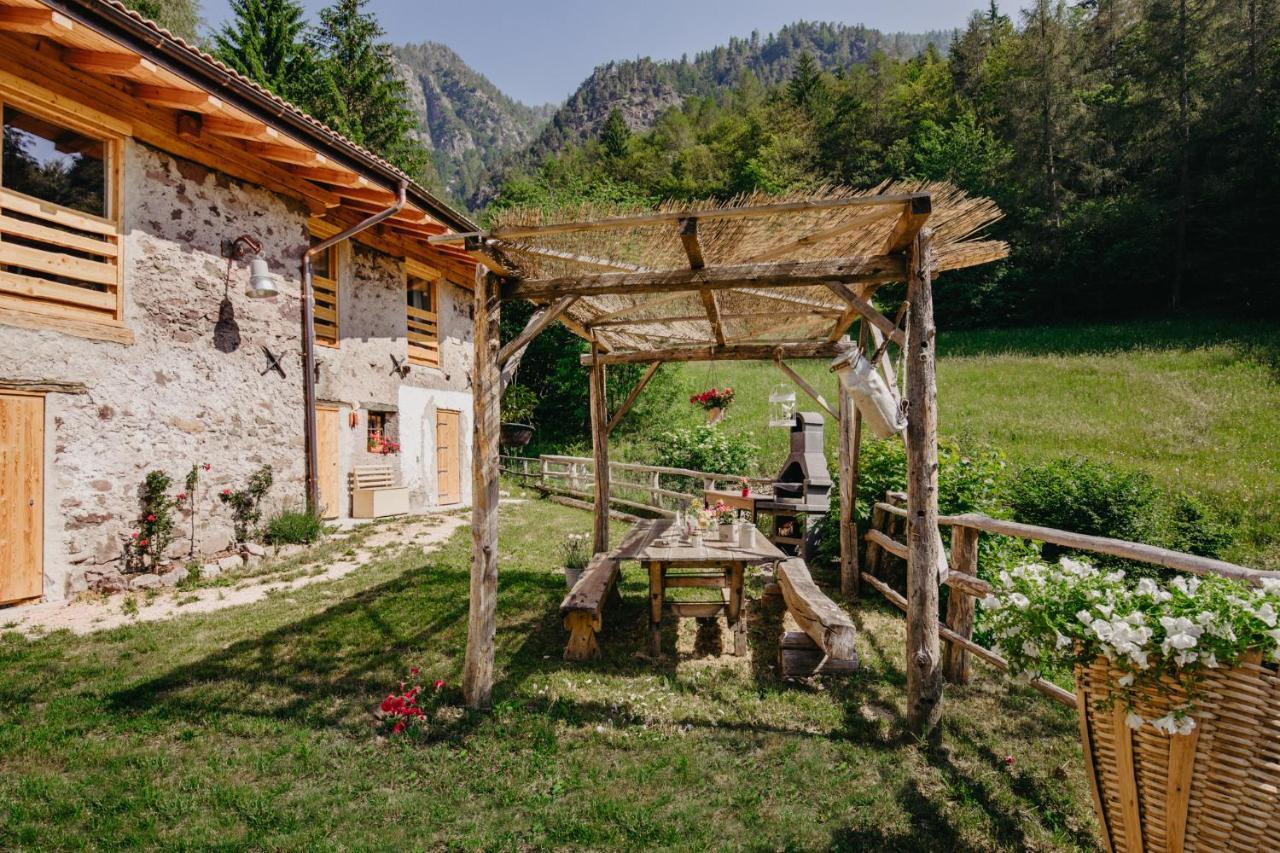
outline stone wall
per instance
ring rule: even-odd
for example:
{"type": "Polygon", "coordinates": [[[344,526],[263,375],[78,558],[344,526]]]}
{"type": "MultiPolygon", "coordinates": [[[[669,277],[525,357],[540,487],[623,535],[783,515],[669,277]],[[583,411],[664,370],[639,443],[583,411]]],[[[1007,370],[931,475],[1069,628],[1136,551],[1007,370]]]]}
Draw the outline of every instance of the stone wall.
{"type": "MultiPolygon", "coordinates": [[[[308,241],[308,212],[300,203],[133,141],[125,141],[123,170],[125,323],[135,337],[131,345],[0,325],[0,378],[83,383],[86,393],[49,393],[45,403],[45,597],[58,600],[84,588],[86,574],[109,572],[120,564],[124,541],[139,522],[139,487],[148,470],[162,469],[173,478],[175,494],[192,465],[206,464],[194,509],[197,554],[216,553],[232,544],[231,514],[217,497],[222,488],[239,489],[259,466],[271,464],[276,478],[265,511],[304,505],[304,470],[299,263],[308,241]],[[276,298],[258,301],[244,296],[249,262],[227,263],[221,245],[244,233],[259,240],[282,293],[276,298]],[[279,357],[286,376],[269,369],[264,347],[279,357]]],[[[341,347],[316,347],[321,368],[317,398],[343,404],[340,460],[343,495],[351,466],[384,459],[366,453],[364,428],[367,407],[396,409],[401,431],[413,434],[415,448],[404,480],[414,488],[415,509],[434,505],[434,404],[439,394],[468,415],[463,444],[469,443],[470,292],[445,284],[441,289],[442,370],[414,365],[406,377],[393,374],[390,354],[407,357],[403,263],[359,244],[339,246],[341,347]],[[408,389],[412,405],[403,412],[402,391],[408,389]],[[357,428],[347,426],[351,410],[359,412],[357,428]]],[[[191,514],[178,516],[171,553],[178,561],[191,550],[191,514]]]]}

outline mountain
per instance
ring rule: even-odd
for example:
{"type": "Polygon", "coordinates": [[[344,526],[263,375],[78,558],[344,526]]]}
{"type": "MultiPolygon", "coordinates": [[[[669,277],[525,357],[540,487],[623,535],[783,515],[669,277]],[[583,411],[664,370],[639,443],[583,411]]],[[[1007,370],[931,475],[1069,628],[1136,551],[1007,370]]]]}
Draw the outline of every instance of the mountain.
{"type": "Polygon", "coordinates": [[[402,46],[395,51],[421,122],[422,139],[436,154],[436,166],[450,193],[473,211],[484,206],[495,195],[504,173],[531,168],[569,146],[594,137],[611,111],[617,108],[633,130],[649,128],[663,111],[681,104],[689,95],[716,96],[734,86],[744,71],[751,71],[763,84],[772,85],[788,79],[799,55],[808,52],[822,69],[834,72],[870,60],[878,51],[897,59],[914,57],[932,45],[945,52],[956,34],[953,30],[917,34],[885,33],[859,25],[800,21],[762,39],[758,31],[693,56],[659,62],[648,58],[610,62],[595,69],[562,106],[529,107],[508,97],[445,46],[433,43],[402,46]]]}
{"type": "Polygon", "coordinates": [[[451,49],[438,43],[426,42],[395,47],[395,63],[407,86],[412,107],[419,117],[419,135],[433,155],[435,167],[450,194],[464,200],[482,195],[488,183],[489,172],[501,156],[527,147],[555,110],[555,105],[528,106],[505,95],[488,79],[471,68],[451,49]]]}

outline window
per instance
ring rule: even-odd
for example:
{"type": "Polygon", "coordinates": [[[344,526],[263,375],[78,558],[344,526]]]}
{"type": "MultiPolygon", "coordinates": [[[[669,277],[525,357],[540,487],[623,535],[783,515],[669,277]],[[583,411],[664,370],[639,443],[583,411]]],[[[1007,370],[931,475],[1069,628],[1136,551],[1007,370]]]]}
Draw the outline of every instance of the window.
{"type": "Polygon", "coordinates": [[[386,411],[369,411],[367,415],[367,443],[366,448],[369,453],[385,455],[399,452],[398,431],[395,413],[386,411]]]}
{"type": "MultiPolygon", "coordinates": [[[[312,288],[314,297],[313,324],[316,342],[323,345],[337,347],[339,344],[338,272],[338,255],[336,246],[332,246],[312,259],[312,288]]],[[[312,245],[320,242],[320,238],[312,236],[312,245]]]]}
{"type": "Polygon", "coordinates": [[[405,264],[407,273],[406,286],[406,308],[408,355],[411,362],[434,367],[440,366],[437,309],[439,272],[411,259],[407,259],[405,264]]]}
{"type": "Polygon", "coordinates": [[[0,147],[0,257],[0,306],[57,320],[119,323],[122,308],[119,219],[114,168],[118,161],[119,141],[107,135],[72,126],[69,121],[48,117],[5,103],[3,107],[3,136],[0,147]]]}

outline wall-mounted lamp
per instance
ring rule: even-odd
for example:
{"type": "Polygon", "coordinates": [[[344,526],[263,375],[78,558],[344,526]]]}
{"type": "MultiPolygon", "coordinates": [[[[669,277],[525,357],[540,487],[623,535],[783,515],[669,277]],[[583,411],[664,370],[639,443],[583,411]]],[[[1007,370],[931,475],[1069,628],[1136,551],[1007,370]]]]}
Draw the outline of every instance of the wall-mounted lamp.
{"type": "Polygon", "coordinates": [[[262,246],[260,242],[247,235],[241,235],[231,242],[227,255],[230,261],[240,260],[249,255],[253,256],[250,263],[250,276],[244,292],[247,297],[257,299],[274,297],[280,293],[275,276],[271,274],[266,260],[261,256],[262,246]]]}

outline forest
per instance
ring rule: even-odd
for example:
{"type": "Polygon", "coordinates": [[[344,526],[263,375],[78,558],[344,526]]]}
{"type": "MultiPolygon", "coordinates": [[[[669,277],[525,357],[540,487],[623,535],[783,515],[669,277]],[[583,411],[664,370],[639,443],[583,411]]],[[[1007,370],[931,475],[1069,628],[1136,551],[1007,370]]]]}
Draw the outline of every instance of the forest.
{"type": "Polygon", "coordinates": [[[1275,0],[1038,0],[1017,12],[1007,12],[995,2],[976,13],[945,54],[933,47],[906,61],[875,53],[870,61],[827,72],[804,53],[796,59],[789,79],[768,87],[747,70],[722,94],[692,97],[660,116],[653,129],[632,131],[620,115],[611,115],[597,139],[571,147],[507,181],[494,205],[556,205],[585,198],[634,202],[807,189],[831,183],[870,187],[889,179],[944,179],[996,200],[1007,215],[994,231],[1013,246],[1006,263],[939,281],[939,312],[952,326],[983,326],[1083,319],[1122,319],[1191,311],[1269,317],[1280,308],[1259,230],[1277,223],[1276,186],[1280,153],[1280,47],[1275,0]]]}

